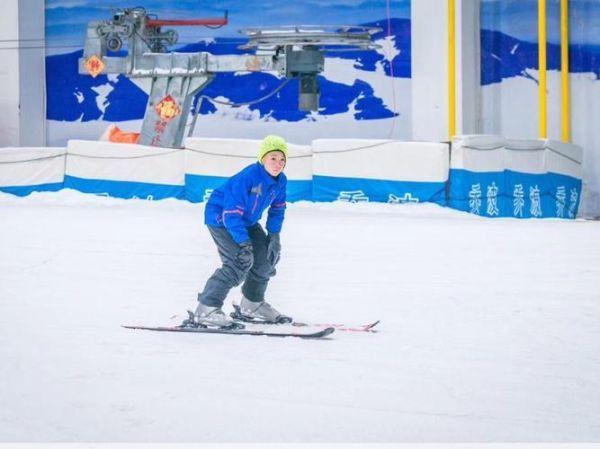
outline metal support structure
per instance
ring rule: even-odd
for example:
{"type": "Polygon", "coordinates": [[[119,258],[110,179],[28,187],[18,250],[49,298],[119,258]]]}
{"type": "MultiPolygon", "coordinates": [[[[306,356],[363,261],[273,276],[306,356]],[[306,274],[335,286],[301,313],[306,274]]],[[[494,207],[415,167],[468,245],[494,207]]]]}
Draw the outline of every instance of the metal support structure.
{"type": "Polygon", "coordinates": [[[547,50],[547,33],[546,0],[538,0],[538,58],[539,80],[538,92],[539,98],[539,139],[547,139],[547,50]]]}
{"type": "Polygon", "coordinates": [[[248,43],[240,48],[256,48],[256,54],[236,55],[213,55],[207,52],[189,53],[167,52],[167,47],[177,42],[177,33],[173,30],[162,31],[161,25],[190,25],[221,26],[227,22],[227,15],[222,19],[167,20],[149,19],[145,9],[139,7],[117,11],[111,20],[89,22],[83,56],[79,61],[79,73],[95,76],[111,73],[123,74],[137,80],[150,79],[149,96],[140,137],[139,144],[166,147],[181,147],[187,119],[193,98],[200,91],[220,72],[275,72],[280,76],[298,79],[300,83],[299,106],[301,110],[318,110],[320,90],[316,76],[324,70],[324,50],[328,46],[362,49],[378,48],[371,41],[371,36],[381,29],[370,27],[287,27],[276,29],[251,29],[242,31],[249,37],[248,43]],[[127,55],[118,54],[126,42],[127,55]]]}
{"type": "Polygon", "coordinates": [[[560,6],[561,26],[561,113],[561,139],[565,142],[570,142],[570,96],[569,73],[569,4],[568,0],[561,0],[560,6]]]}
{"type": "Polygon", "coordinates": [[[448,0],[448,139],[451,140],[456,133],[456,25],[456,15],[455,0],[448,0]]]}

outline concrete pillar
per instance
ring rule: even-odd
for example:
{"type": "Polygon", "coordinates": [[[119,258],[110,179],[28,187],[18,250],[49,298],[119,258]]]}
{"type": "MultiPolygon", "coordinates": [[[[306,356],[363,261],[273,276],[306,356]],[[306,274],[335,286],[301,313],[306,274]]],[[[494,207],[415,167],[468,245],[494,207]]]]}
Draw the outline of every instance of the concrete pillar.
{"type": "Polygon", "coordinates": [[[17,48],[19,44],[19,31],[18,0],[6,0],[2,6],[3,11],[0,15],[0,55],[2,55],[2,62],[0,66],[0,147],[18,145],[19,139],[19,52],[17,48]]]}
{"type": "Polygon", "coordinates": [[[45,119],[45,4],[44,0],[3,0],[0,18],[0,52],[2,59],[0,66],[0,147],[11,146],[46,146],[45,119]]]}
{"type": "Polygon", "coordinates": [[[481,71],[480,0],[461,0],[457,5],[457,26],[456,44],[457,76],[457,134],[479,134],[483,133],[481,105],[481,71]]]}
{"type": "MultiPolygon", "coordinates": [[[[445,141],[449,140],[448,129],[449,106],[448,100],[448,0],[419,0],[411,3],[412,102],[412,140],[445,141]]],[[[481,133],[480,99],[481,95],[480,76],[480,35],[479,0],[456,0],[455,24],[456,28],[455,56],[456,64],[456,134],[481,133]]]]}

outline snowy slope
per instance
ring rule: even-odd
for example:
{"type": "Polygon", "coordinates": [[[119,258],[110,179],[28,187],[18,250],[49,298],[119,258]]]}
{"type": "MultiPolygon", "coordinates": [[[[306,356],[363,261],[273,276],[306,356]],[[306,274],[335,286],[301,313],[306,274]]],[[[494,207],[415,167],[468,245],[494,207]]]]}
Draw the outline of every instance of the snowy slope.
{"type": "Polygon", "coordinates": [[[121,324],[170,324],[178,320],[169,318],[194,306],[195,294],[217,265],[217,254],[202,223],[203,206],[174,200],[155,202],[103,198],[65,191],[22,198],[0,195],[0,441],[245,442],[546,441],[600,441],[600,291],[600,223],[583,221],[483,219],[427,204],[413,205],[291,203],[283,234],[284,254],[269,295],[273,303],[299,319],[356,324],[382,318],[379,334],[336,333],[331,340],[313,341],[250,337],[147,333],[122,329],[121,324]]]}

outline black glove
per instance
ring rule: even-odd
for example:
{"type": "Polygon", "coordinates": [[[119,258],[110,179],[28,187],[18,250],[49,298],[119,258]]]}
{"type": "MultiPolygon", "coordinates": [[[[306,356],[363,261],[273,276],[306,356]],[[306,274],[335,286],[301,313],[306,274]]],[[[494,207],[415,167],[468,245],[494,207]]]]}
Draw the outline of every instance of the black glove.
{"type": "Polygon", "coordinates": [[[253,264],[253,246],[251,240],[239,244],[239,248],[235,258],[235,262],[240,268],[244,270],[248,270],[253,264]]]}
{"type": "Polygon", "coordinates": [[[279,262],[280,258],[281,249],[280,238],[279,233],[268,234],[267,241],[267,260],[269,264],[273,267],[279,262]]]}

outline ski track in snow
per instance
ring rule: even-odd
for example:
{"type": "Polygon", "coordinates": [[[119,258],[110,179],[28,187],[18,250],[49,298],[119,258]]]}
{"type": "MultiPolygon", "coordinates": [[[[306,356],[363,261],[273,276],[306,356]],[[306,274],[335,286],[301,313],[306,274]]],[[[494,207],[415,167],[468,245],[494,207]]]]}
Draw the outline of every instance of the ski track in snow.
{"type": "MultiPolygon", "coordinates": [[[[175,325],[171,317],[195,306],[195,295],[218,264],[218,255],[203,224],[203,205],[174,200],[155,202],[106,198],[66,190],[56,193],[35,193],[24,199],[0,193],[0,428],[0,442],[337,442],[600,441],[600,290],[600,223],[587,221],[484,219],[429,204],[401,205],[300,202],[289,205],[282,235],[283,257],[268,292],[269,299],[283,311],[301,320],[360,324],[381,318],[378,334],[334,333],[330,339],[321,341],[218,335],[166,334],[122,329],[120,324],[175,325]]],[[[225,303],[227,312],[240,293],[236,288],[225,303]]]]}

